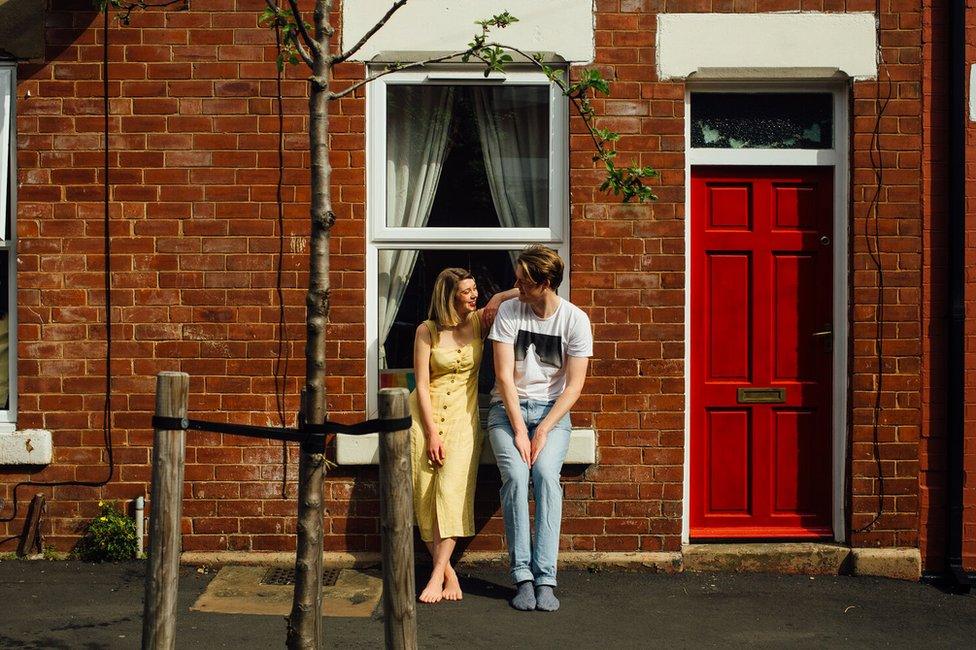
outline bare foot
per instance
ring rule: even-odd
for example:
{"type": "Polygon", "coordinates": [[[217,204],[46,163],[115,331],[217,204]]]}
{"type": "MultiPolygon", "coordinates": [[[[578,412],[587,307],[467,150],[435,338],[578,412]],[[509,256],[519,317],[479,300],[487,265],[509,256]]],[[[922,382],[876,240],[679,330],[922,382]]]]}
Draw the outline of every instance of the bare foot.
{"type": "Polygon", "coordinates": [[[462,600],[463,596],[459,583],[457,575],[454,570],[449,568],[445,575],[444,586],[442,595],[445,600],[452,601],[457,601],[462,600]]]}
{"type": "Polygon", "coordinates": [[[443,575],[432,574],[428,583],[419,597],[420,602],[432,604],[441,601],[443,597],[443,591],[445,583],[443,575]]]}

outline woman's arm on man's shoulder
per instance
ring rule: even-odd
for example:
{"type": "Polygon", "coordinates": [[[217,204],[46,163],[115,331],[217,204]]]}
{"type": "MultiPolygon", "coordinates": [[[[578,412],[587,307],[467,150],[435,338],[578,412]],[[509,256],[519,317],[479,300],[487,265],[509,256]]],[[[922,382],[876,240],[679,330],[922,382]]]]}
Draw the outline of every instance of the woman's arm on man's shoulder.
{"type": "Polygon", "coordinates": [[[503,302],[518,297],[519,291],[516,287],[508,290],[499,292],[493,295],[486,305],[479,312],[482,325],[482,338],[487,337],[496,316],[499,308],[503,302]]]}

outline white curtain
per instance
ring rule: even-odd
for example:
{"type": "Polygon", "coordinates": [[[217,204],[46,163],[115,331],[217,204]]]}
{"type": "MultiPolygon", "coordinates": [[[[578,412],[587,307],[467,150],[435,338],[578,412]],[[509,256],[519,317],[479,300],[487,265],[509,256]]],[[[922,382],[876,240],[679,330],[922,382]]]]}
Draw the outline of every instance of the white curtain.
{"type": "MultiPolygon", "coordinates": [[[[448,137],[452,112],[454,89],[448,86],[426,85],[388,87],[387,133],[386,202],[387,225],[393,227],[422,227],[427,223],[448,149],[448,137]]],[[[379,287],[378,291],[379,345],[380,368],[386,367],[384,346],[413,271],[417,256],[417,250],[385,250],[378,254],[379,287]]]]}
{"type": "Polygon", "coordinates": [[[548,161],[549,145],[548,96],[543,96],[541,101],[532,101],[536,94],[523,86],[475,86],[473,91],[478,130],[490,189],[501,227],[544,227],[548,222],[548,161]]]}

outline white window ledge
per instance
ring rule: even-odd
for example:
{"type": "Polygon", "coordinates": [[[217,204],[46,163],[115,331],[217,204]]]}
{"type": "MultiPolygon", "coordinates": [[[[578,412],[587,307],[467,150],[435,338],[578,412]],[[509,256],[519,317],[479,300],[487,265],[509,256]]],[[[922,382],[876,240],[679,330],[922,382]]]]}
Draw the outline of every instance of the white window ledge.
{"type": "MultiPolygon", "coordinates": [[[[379,434],[374,433],[363,435],[354,435],[336,434],[336,456],[338,465],[379,465],[379,453],[378,448],[379,434]]],[[[571,434],[571,438],[565,464],[594,464],[596,459],[596,440],[595,431],[591,429],[574,429],[571,434]]],[[[490,444],[486,438],[480,460],[481,465],[496,463],[495,458],[490,444]]]]}
{"type": "Polygon", "coordinates": [[[6,426],[12,429],[14,425],[4,425],[0,424],[0,466],[7,465],[47,465],[51,463],[53,448],[51,431],[36,429],[29,429],[20,431],[8,430],[6,426]]]}

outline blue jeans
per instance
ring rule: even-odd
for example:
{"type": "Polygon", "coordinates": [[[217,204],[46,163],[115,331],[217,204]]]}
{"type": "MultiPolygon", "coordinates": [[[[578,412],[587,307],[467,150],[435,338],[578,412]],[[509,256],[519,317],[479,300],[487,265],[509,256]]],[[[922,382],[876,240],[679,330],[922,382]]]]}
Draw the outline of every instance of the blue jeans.
{"type": "MultiPolygon", "coordinates": [[[[515,583],[532,580],[537,585],[556,586],[556,567],[559,544],[563,493],[560,483],[560,472],[569,445],[571,426],[568,412],[549,432],[545,446],[530,470],[515,446],[513,429],[503,404],[498,402],[491,404],[488,417],[488,435],[502,479],[500,493],[512,578],[515,583]],[[528,498],[530,477],[536,506],[534,538],[530,521],[528,498]]],[[[530,440],[534,436],[536,427],[551,409],[553,401],[524,400],[519,402],[530,440]]]]}

